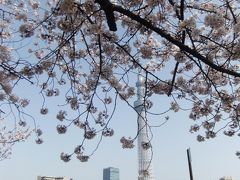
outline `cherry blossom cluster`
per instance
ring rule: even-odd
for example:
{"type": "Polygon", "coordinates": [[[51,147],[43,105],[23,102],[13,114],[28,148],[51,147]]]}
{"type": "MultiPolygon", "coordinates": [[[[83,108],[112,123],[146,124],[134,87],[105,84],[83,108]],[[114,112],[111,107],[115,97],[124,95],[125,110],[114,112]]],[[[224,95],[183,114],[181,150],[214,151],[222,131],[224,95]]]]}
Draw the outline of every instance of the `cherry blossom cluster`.
{"type": "Polygon", "coordinates": [[[126,149],[124,148],[126,148],[130,149],[134,147],[133,141],[134,143],[133,139],[129,138],[127,139],[124,137],[123,136],[120,140],[120,141],[122,144],[122,148],[126,149]]]}
{"type": "Polygon", "coordinates": [[[13,145],[17,142],[21,142],[25,140],[31,135],[32,131],[28,129],[25,125],[23,126],[25,127],[21,128],[22,125],[17,126],[16,129],[12,129],[12,130],[7,129],[7,126],[5,122],[5,119],[0,119],[0,161],[8,158],[11,156],[12,152],[13,145]]]}

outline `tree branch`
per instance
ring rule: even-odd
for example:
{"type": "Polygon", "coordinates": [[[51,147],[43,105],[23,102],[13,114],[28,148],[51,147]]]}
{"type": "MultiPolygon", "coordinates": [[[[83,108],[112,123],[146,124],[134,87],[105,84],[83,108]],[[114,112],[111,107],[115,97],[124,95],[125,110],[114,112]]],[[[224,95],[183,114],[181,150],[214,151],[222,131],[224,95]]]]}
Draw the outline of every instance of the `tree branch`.
{"type": "Polygon", "coordinates": [[[130,18],[131,19],[136,21],[142,25],[158,34],[170,42],[179,47],[181,51],[184,51],[189,54],[198,59],[207,65],[216,70],[220,72],[225,73],[231,75],[235,77],[240,77],[240,73],[235,72],[224,68],[215,64],[206,57],[200,54],[200,53],[179,41],[173,37],[165,31],[157,27],[156,27],[150,22],[133,13],[132,12],[121,7],[122,6],[114,5],[112,3],[112,10],[120,13],[130,18]]]}
{"type": "Polygon", "coordinates": [[[100,6],[101,8],[105,13],[107,21],[108,27],[109,25],[109,30],[112,31],[117,31],[117,27],[116,25],[114,13],[113,8],[113,4],[108,0],[95,0],[100,6]]]}

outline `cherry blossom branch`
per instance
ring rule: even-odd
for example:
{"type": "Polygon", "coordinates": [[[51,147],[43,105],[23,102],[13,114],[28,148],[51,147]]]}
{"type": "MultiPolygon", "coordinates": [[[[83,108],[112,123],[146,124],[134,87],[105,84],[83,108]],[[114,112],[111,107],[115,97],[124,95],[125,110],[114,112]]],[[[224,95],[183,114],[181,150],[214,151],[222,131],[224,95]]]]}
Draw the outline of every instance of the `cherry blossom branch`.
{"type": "Polygon", "coordinates": [[[227,7],[228,7],[233,18],[235,25],[237,23],[237,19],[230,4],[228,0],[226,0],[227,7]]]}
{"type": "Polygon", "coordinates": [[[147,28],[150,29],[158,34],[167,40],[180,48],[180,50],[184,51],[190,54],[194,57],[200,60],[212,68],[220,72],[225,73],[231,75],[235,77],[240,77],[240,73],[238,73],[234,71],[229,70],[215,64],[195,50],[184,44],[173,37],[165,31],[157,27],[156,27],[148,21],[135,14],[130,11],[125,9],[120,6],[116,5],[111,5],[113,6],[112,8],[113,10],[122,14],[125,15],[131,19],[136,21],[147,28]]]}
{"type": "Polygon", "coordinates": [[[116,25],[114,13],[112,7],[112,3],[108,0],[96,0],[96,1],[101,7],[101,8],[105,13],[107,20],[107,21],[110,31],[117,31],[117,27],[116,25]]]}
{"type": "MultiPolygon", "coordinates": [[[[173,76],[169,91],[167,95],[170,96],[173,89],[173,85],[175,81],[176,76],[179,64],[179,62],[176,62],[173,74],[173,76]]],[[[181,0],[180,11],[180,16],[179,13],[178,9],[177,11],[176,9],[176,13],[180,21],[183,21],[184,19],[184,0],[181,0]]],[[[182,30],[181,38],[182,40],[183,45],[185,42],[186,34],[185,30],[182,30]]],[[[172,5],[173,6],[174,6],[174,2],[173,4],[172,0],[169,0],[169,1],[172,5]]]]}

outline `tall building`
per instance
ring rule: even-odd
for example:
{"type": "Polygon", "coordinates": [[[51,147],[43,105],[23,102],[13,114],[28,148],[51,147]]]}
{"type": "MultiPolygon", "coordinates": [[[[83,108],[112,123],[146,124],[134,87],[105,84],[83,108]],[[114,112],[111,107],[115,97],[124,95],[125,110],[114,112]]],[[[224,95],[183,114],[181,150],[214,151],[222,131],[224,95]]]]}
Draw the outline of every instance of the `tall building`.
{"type": "Polygon", "coordinates": [[[147,122],[146,115],[146,110],[144,104],[145,103],[146,103],[144,96],[145,98],[145,91],[146,93],[145,84],[145,78],[141,75],[140,71],[138,75],[138,80],[136,84],[137,88],[137,95],[138,99],[134,102],[134,107],[138,114],[138,165],[138,180],[153,180],[152,164],[152,160],[151,145],[149,137],[150,137],[150,130],[147,122]]]}
{"type": "Polygon", "coordinates": [[[119,180],[119,169],[118,168],[111,167],[103,169],[103,180],[119,180]]]}
{"type": "Polygon", "coordinates": [[[71,178],[64,177],[60,177],[46,176],[39,176],[38,175],[37,180],[74,180],[71,178]]]}
{"type": "Polygon", "coordinates": [[[232,177],[230,176],[225,176],[221,178],[219,179],[221,180],[232,180],[232,177]]]}

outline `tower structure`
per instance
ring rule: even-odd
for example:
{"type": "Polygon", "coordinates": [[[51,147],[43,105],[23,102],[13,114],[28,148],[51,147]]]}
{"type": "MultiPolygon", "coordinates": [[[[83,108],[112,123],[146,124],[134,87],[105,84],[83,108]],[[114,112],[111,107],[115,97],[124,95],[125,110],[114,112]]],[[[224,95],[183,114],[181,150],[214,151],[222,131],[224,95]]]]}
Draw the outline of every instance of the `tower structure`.
{"type": "Polygon", "coordinates": [[[138,166],[138,180],[153,180],[152,165],[151,146],[149,138],[149,127],[147,123],[145,107],[144,105],[145,101],[144,99],[146,91],[145,84],[145,78],[142,76],[140,71],[139,70],[138,76],[138,80],[136,84],[137,88],[137,99],[134,103],[135,110],[137,111],[138,115],[138,166]]]}

